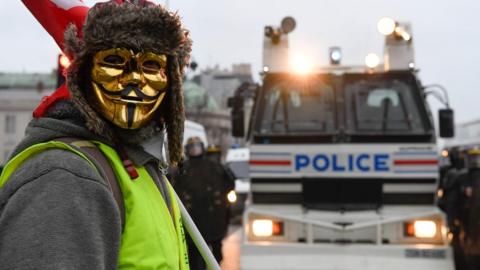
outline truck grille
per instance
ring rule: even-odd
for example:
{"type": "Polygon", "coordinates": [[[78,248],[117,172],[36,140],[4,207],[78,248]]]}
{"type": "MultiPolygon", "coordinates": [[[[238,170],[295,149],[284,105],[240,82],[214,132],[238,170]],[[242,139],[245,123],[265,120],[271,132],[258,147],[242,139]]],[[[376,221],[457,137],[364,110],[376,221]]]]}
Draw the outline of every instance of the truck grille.
{"type": "Polygon", "coordinates": [[[331,210],[343,210],[367,209],[376,208],[382,205],[432,205],[434,202],[436,186],[436,179],[373,179],[351,178],[306,178],[302,179],[286,178],[255,178],[251,179],[252,199],[253,203],[258,204],[301,204],[308,208],[331,210]]]}

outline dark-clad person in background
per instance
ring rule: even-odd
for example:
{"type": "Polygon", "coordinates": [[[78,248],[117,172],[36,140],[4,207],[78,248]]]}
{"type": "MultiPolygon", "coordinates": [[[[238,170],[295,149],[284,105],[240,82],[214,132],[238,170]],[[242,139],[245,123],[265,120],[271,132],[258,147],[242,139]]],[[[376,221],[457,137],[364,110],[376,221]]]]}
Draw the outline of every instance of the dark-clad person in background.
{"type": "MultiPolygon", "coordinates": [[[[228,226],[229,205],[227,199],[227,193],[234,189],[234,180],[221,164],[206,157],[205,146],[199,137],[192,137],[187,140],[185,152],[188,158],[182,165],[175,176],[174,187],[191,216],[213,253],[219,263],[222,259],[222,241],[227,232],[228,226]]],[[[192,270],[196,270],[207,269],[200,255],[193,245],[189,245],[190,266],[192,270]]]]}
{"type": "Polygon", "coordinates": [[[230,222],[232,211],[231,206],[234,201],[230,201],[229,197],[232,194],[229,193],[233,193],[236,201],[235,186],[235,181],[236,177],[232,171],[229,167],[222,163],[222,152],[220,147],[216,145],[209,145],[206,150],[206,157],[212,161],[216,163],[223,168],[224,172],[224,178],[225,190],[227,190],[227,198],[228,204],[226,218],[228,225],[230,222]]]}
{"type": "Polygon", "coordinates": [[[226,190],[233,191],[235,187],[235,176],[231,169],[227,166],[223,165],[221,160],[222,156],[222,152],[220,147],[216,145],[209,145],[206,150],[206,157],[213,162],[217,163],[218,164],[223,167],[224,171],[225,171],[226,177],[224,182],[226,186],[226,190]]]}
{"type": "Polygon", "coordinates": [[[453,249],[455,266],[456,269],[465,269],[466,265],[463,249],[460,244],[460,238],[462,230],[463,208],[465,184],[462,180],[466,177],[459,178],[459,175],[464,175],[468,171],[465,167],[464,155],[462,149],[456,148],[451,148],[448,152],[448,165],[441,167],[441,175],[438,192],[437,204],[442,211],[444,211],[447,216],[447,224],[452,238],[451,243],[453,249]]]}
{"type": "Polygon", "coordinates": [[[456,182],[457,181],[461,187],[461,193],[459,205],[459,221],[461,228],[459,239],[465,258],[466,267],[458,269],[475,270],[480,269],[480,148],[475,147],[468,150],[467,151],[466,161],[467,169],[458,174],[456,182]]]}

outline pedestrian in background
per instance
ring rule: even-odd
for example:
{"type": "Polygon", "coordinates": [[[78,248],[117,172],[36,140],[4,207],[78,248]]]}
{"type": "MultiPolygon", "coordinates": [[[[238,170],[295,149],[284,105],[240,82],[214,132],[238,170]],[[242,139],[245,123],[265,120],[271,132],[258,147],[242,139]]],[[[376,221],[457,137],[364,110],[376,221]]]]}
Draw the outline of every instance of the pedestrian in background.
{"type": "Polygon", "coordinates": [[[235,186],[235,176],[231,169],[227,166],[222,163],[222,152],[220,147],[216,145],[209,145],[206,150],[206,157],[212,161],[212,162],[216,163],[220,166],[222,166],[225,172],[226,176],[225,180],[224,182],[226,186],[226,190],[233,191],[235,186]]]}
{"type": "MultiPolygon", "coordinates": [[[[228,228],[229,204],[227,198],[227,193],[234,189],[234,180],[231,175],[225,169],[220,162],[207,158],[205,146],[199,137],[192,137],[187,140],[185,151],[188,158],[182,165],[175,176],[175,180],[174,187],[213,253],[219,263],[222,259],[222,241],[226,234],[228,228]]],[[[205,269],[205,265],[198,251],[194,248],[189,248],[190,264],[192,270],[198,270],[205,269]]]]}
{"type": "Polygon", "coordinates": [[[447,223],[449,231],[451,235],[451,244],[454,254],[455,269],[466,269],[465,255],[460,240],[462,233],[462,227],[464,214],[463,210],[465,182],[466,177],[458,177],[461,175],[468,175],[466,172],[463,149],[457,147],[449,150],[448,153],[448,164],[442,167],[441,170],[438,192],[437,204],[442,211],[444,211],[447,217],[447,223]]]}
{"type": "Polygon", "coordinates": [[[459,269],[476,270],[480,269],[480,149],[476,147],[467,150],[466,160],[467,169],[458,174],[456,181],[461,185],[461,195],[459,205],[459,220],[461,228],[460,239],[459,239],[465,258],[466,267],[459,269]]]}

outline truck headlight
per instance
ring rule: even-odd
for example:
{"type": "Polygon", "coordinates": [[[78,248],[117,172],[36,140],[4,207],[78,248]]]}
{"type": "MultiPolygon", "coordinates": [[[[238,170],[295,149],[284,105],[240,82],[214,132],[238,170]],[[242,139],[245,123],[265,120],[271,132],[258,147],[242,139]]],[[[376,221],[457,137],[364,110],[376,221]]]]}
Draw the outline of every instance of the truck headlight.
{"type": "Polygon", "coordinates": [[[262,236],[266,237],[267,236],[271,236],[273,233],[273,221],[271,220],[265,220],[261,219],[263,220],[254,220],[252,223],[252,229],[253,235],[258,236],[262,236]]]}
{"type": "Polygon", "coordinates": [[[254,236],[259,237],[263,237],[276,236],[283,235],[283,222],[279,222],[267,219],[255,219],[252,223],[252,232],[254,236]]]}
{"type": "Polygon", "coordinates": [[[416,220],[416,221],[405,223],[405,235],[407,236],[421,238],[433,238],[436,236],[437,232],[437,225],[434,221],[428,220],[416,220]]]}

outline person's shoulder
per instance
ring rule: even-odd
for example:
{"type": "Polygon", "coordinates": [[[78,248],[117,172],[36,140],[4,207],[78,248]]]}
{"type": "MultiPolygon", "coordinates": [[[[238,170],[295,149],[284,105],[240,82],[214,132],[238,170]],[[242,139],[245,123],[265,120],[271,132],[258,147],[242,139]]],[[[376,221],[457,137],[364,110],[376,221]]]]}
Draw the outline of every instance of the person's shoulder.
{"type": "Polygon", "coordinates": [[[447,170],[445,174],[445,178],[446,176],[447,178],[455,176],[459,174],[460,172],[461,171],[455,168],[451,168],[447,170]]]}
{"type": "Polygon", "coordinates": [[[106,185],[95,168],[84,158],[70,151],[61,149],[50,149],[44,151],[29,158],[16,168],[14,172],[7,181],[3,189],[3,191],[8,193],[14,191],[27,184],[38,179],[60,179],[64,178],[75,179],[79,181],[85,181],[94,182],[102,185],[106,185]],[[45,178],[41,176],[48,175],[52,177],[45,178]]]}
{"type": "Polygon", "coordinates": [[[457,170],[454,174],[452,172],[451,178],[455,178],[457,182],[462,181],[464,181],[468,179],[470,174],[468,169],[464,168],[464,169],[457,170]]]}
{"type": "Polygon", "coordinates": [[[0,260],[6,263],[8,269],[18,269],[19,265],[24,266],[28,264],[23,263],[19,264],[18,259],[25,257],[34,265],[41,265],[31,269],[50,269],[68,265],[76,269],[95,269],[100,267],[99,262],[104,262],[106,255],[115,259],[121,236],[122,219],[114,198],[108,187],[102,184],[100,178],[96,171],[85,159],[70,151],[61,149],[50,149],[32,156],[18,167],[0,190],[0,237],[5,245],[4,249],[0,248],[0,260]],[[94,261],[88,261],[92,256],[83,254],[86,249],[92,250],[92,254],[100,254],[94,261]],[[65,254],[51,258],[46,258],[41,254],[65,254]],[[87,267],[75,267],[86,264],[92,265],[87,267]],[[8,252],[7,247],[18,251],[8,252]],[[51,237],[57,234],[61,237],[51,237]]]}
{"type": "Polygon", "coordinates": [[[205,164],[207,164],[212,168],[214,168],[218,170],[223,170],[223,165],[219,162],[213,161],[209,159],[205,158],[204,159],[205,164]]]}
{"type": "Polygon", "coordinates": [[[461,176],[459,175],[464,176],[469,174],[469,170],[466,168],[461,168],[463,169],[456,170],[456,175],[461,176]]]}

